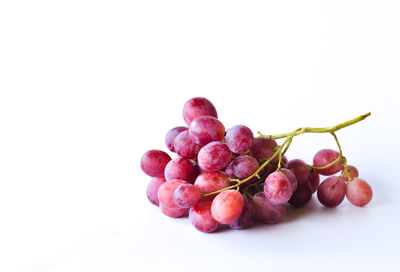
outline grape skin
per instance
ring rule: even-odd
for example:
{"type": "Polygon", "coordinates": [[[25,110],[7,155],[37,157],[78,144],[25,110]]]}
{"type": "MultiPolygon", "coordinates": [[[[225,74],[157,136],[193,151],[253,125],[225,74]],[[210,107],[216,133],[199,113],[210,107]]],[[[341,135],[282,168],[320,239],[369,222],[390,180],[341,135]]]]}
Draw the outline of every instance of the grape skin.
{"type": "Polygon", "coordinates": [[[174,201],[179,207],[184,208],[190,208],[194,206],[200,199],[200,192],[198,188],[190,184],[183,184],[178,186],[175,190],[173,195],[174,201]]]}
{"type": "Polygon", "coordinates": [[[164,151],[158,150],[153,149],[146,152],[145,152],[141,158],[140,166],[144,173],[152,177],[156,177],[163,176],[164,174],[164,170],[167,164],[171,159],[171,157],[166,153],[164,151]]]}
{"type": "Polygon", "coordinates": [[[170,151],[175,152],[174,146],[174,142],[177,136],[182,132],[188,130],[188,127],[180,126],[178,127],[176,127],[167,132],[166,136],[165,137],[165,143],[167,147],[170,151]]]}
{"type": "Polygon", "coordinates": [[[276,151],[277,150],[275,150],[278,145],[276,141],[274,139],[270,138],[268,139],[255,139],[251,148],[250,147],[250,152],[251,156],[255,157],[258,161],[268,159],[273,156],[276,151]]]}
{"type": "Polygon", "coordinates": [[[158,194],[158,190],[162,183],[166,181],[164,177],[153,177],[149,183],[147,187],[146,193],[149,201],[154,205],[159,206],[158,194]]]}
{"type": "Polygon", "coordinates": [[[189,183],[183,180],[176,179],[172,179],[165,182],[160,186],[158,192],[158,196],[159,202],[163,204],[166,207],[170,209],[179,209],[180,207],[176,205],[176,204],[173,198],[173,194],[175,190],[179,185],[184,184],[189,184],[189,183]]]}
{"type": "Polygon", "coordinates": [[[189,159],[195,159],[197,156],[202,146],[195,143],[190,136],[188,130],[186,130],[177,135],[174,142],[174,149],[177,154],[182,157],[189,159]]]}
{"type": "Polygon", "coordinates": [[[211,211],[211,205],[212,205],[211,201],[210,201],[206,199],[202,199],[204,200],[199,201],[195,206],[190,209],[189,214],[189,219],[193,226],[198,230],[207,233],[215,231],[218,228],[219,224],[213,217],[211,211]]]}
{"type": "Polygon", "coordinates": [[[225,171],[230,177],[230,178],[239,179],[244,179],[250,176],[259,168],[259,164],[257,160],[255,158],[248,155],[244,155],[237,158],[230,163],[227,167],[225,171]]]}
{"type": "Polygon", "coordinates": [[[218,194],[214,199],[212,203],[211,209],[212,215],[217,222],[224,224],[229,224],[238,219],[242,212],[244,204],[243,196],[241,195],[239,191],[235,190],[227,190],[218,194]]]}
{"type": "MultiPolygon", "coordinates": [[[[340,154],[336,151],[331,149],[322,149],[315,154],[313,160],[313,165],[316,167],[322,167],[327,165],[331,163],[336,159],[338,158],[340,154]]],[[[337,173],[343,169],[343,162],[344,162],[343,158],[331,166],[327,168],[323,169],[316,169],[317,172],[322,175],[328,176],[333,175],[337,173]]]]}
{"type": "Polygon", "coordinates": [[[364,180],[360,178],[356,177],[350,181],[346,184],[346,196],[347,198],[353,205],[361,207],[364,206],[370,202],[373,196],[373,192],[372,189],[368,183],[364,180]]]}
{"type": "Polygon", "coordinates": [[[307,181],[310,183],[312,190],[313,195],[317,190],[319,186],[320,182],[320,175],[315,171],[311,172],[310,172],[308,177],[306,181],[307,181]]]}
{"type": "Polygon", "coordinates": [[[341,178],[335,176],[331,176],[324,180],[318,188],[317,192],[317,196],[320,203],[327,207],[335,207],[339,205],[343,200],[345,196],[346,190],[346,186],[344,182],[341,178]]]}
{"type": "Polygon", "coordinates": [[[285,167],[292,171],[294,175],[295,175],[297,180],[297,184],[299,185],[305,182],[307,179],[309,175],[310,168],[303,160],[297,159],[292,159],[294,160],[290,160],[285,167]]]}
{"type": "Polygon", "coordinates": [[[255,211],[255,215],[256,219],[260,221],[268,224],[272,224],[277,223],[283,220],[286,210],[285,206],[283,205],[273,205],[268,199],[265,195],[264,192],[259,192],[253,197],[252,202],[253,206],[254,204],[255,211]]]}
{"type": "Polygon", "coordinates": [[[297,188],[297,181],[296,177],[292,171],[286,168],[281,168],[280,170],[288,179],[291,185],[292,190],[292,194],[294,193],[297,188]]]}
{"type": "Polygon", "coordinates": [[[240,154],[245,152],[249,150],[252,145],[254,140],[254,136],[251,130],[247,127],[243,125],[237,125],[227,130],[225,138],[225,141],[228,147],[232,152],[240,154]]]}
{"type": "Polygon", "coordinates": [[[183,216],[187,213],[188,209],[184,208],[178,208],[174,209],[166,207],[166,206],[161,203],[160,204],[160,209],[162,212],[164,214],[170,217],[174,218],[178,218],[183,216]]]}
{"type": "Polygon", "coordinates": [[[312,196],[312,189],[310,183],[306,181],[299,185],[298,185],[296,190],[291,197],[288,202],[293,206],[297,208],[303,207],[305,205],[309,202],[312,196]]]}
{"type": "Polygon", "coordinates": [[[217,119],[213,117],[209,116],[200,116],[195,119],[190,123],[189,130],[189,134],[195,143],[202,145],[205,145],[211,142],[216,141],[223,141],[225,133],[225,128],[223,124],[217,119]]]}
{"type": "Polygon", "coordinates": [[[264,186],[264,192],[266,196],[273,205],[281,205],[287,202],[290,198],[293,192],[292,190],[292,186],[287,176],[280,172],[274,172],[269,175],[265,181],[264,186]]]}
{"type": "MultiPolygon", "coordinates": [[[[226,187],[230,186],[229,180],[229,176],[226,173],[218,171],[220,172],[204,172],[197,177],[195,181],[194,186],[198,187],[201,193],[205,194],[220,190],[226,187]]],[[[207,199],[211,199],[215,197],[215,195],[210,195],[207,199]]]]}
{"type": "Polygon", "coordinates": [[[226,167],[230,161],[232,154],[231,152],[225,143],[215,141],[208,144],[201,148],[199,152],[198,157],[199,166],[203,169],[207,171],[218,171],[226,167]]]}
{"type": "Polygon", "coordinates": [[[229,226],[233,229],[244,229],[249,227],[254,223],[255,213],[255,209],[253,205],[250,200],[246,197],[243,197],[244,201],[244,204],[242,212],[239,217],[239,218],[230,223],[229,226]]]}
{"type": "Polygon", "coordinates": [[[182,113],[184,119],[187,125],[188,125],[196,118],[200,116],[211,116],[217,118],[218,118],[217,112],[214,106],[208,99],[201,97],[196,97],[187,101],[184,105],[182,113]]]}
{"type": "MultiPolygon", "coordinates": [[[[350,165],[346,166],[348,167],[349,173],[352,178],[358,177],[359,175],[358,169],[354,166],[350,165]]],[[[350,180],[349,179],[347,174],[348,173],[344,174],[345,170],[344,168],[341,173],[343,175],[343,179],[346,181],[350,180]]]]}
{"type": "Polygon", "coordinates": [[[195,178],[196,178],[195,174],[195,168],[193,164],[188,160],[184,158],[179,157],[170,161],[166,166],[165,170],[164,175],[167,180],[175,179],[179,179],[184,180],[188,182],[193,183],[195,178]]]}

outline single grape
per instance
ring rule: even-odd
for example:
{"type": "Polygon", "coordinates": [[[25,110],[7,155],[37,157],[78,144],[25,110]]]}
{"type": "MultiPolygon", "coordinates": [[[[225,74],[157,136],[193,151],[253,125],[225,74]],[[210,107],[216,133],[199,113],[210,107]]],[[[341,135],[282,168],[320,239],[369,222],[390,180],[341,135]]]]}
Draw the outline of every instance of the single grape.
{"type": "Polygon", "coordinates": [[[280,222],[284,217],[286,210],[286,209],[284,205],[273,205],[268,199],[265,195],[264,192],[259,192],[253,197],[252,202],[253,206],[254,204],[255,212],[255,218],[262,222],[269,224],[272,224],[280,222]]]}
{"type": "Polygon", "coordinates": [[[258,161],[255,158],[248,155],[244,155],[237,158],[230,163],[227,167],[225,171],[231,178],[238,179],[244,179],[252,175],[259,167],[258,161]]]}
{"type": "Polygon", "coordinates": [[[195,143],[202,145],[204,145],[214,141],[222,141],[224,137],[225,133],[225,128],[223,124],[217,119],[213,117],[209,116],[200,116],[195,119],[190,123],[189,130],[189,134],[195,143]]]}
{"type": "MultiPolygon", "coordinates": [[[[359,175],[358,169],[354,166],[350,165],[346,166],[348,167],[349,173],[352,178],[358,177],[359,175]]],[[[345,169],[343,169],[341,173],[343,176],[343,179],[346,181],[350,180],[349,179],[348,175],[347,174],[347,173],[343,175],[344,171],[345,173],[345,169]]]]}
{"type": "MultiPolygon", "coordinates": [[[[220,190],[226,187],[230,186],[229,180],[229,176],[226,173],[218,171],[220,172],[204,172],[197,177],[195,181],[194,186],[198,187],[200,191],[202,194],[206,194],[220,190]]],[[[215,195],[210,195],[207,199],[211,199],[215,197],[215,195]]]]}
{"type": "Polygon", "coordinates": [[[255,209],[253,205],[250,200],[246,197],[243,197],[244,201],[244,204],[242,212],[238,219],[237,219],[228,225],[233,229],[243,229],[247,228],[253,224],[254,222],[255,213],[255,209]]]}
{"type": "Polygon", "coordinates": [[[289,180],[286,175],[280,172],[274,172],[269,175],[265,181],[264,186],[264,192],[266,196],[273,205],[281,205],[287,202],[290,198],[293,192],[292,190],[292,186],[289,180]]]}
{"type": "Polygon", "coordinates": [[[164,174],[164,170],[167,164],[171,159],[171,158],[168,154],[163,151],[159,150],[149,150],[142,155],[140,166],[144,173],[152,177],[156,177],[163,176],[164,174]]]}
{"type": "Polygon", "coordinates": [[[370,186],[366,181],[360,178],[356,177],[350,181],[346,184],[346,196],[349,201],[354,205],[361,207],[364,206],[370,202],[373,196],[372,188],[370,186]]]}
{"type": "Polygon", "coordinates": [[[243,197],[239,191],[235,190],[227,190],[218,194],[214,199],[212,203],[211,209],[212,215],[217,222],[224,224],[229,224],[238,219],[241,214],[243,209],[244,203],[243,197]]]}
{"type": "Polygon", "coordinates": [[[300,184],[301,184],[307,180],[309,174],[310,168],[303,160],[298,159],[294,159],[287,162],[286,168],[287,168],[292,171],[295,176],[296,176],[298,186],[300,184]]]}
{"type": "Polygon", "coordinates": [[[288,179],[291,185],[292,191],[293,194],[297,188],[297,181],[296,177],[292,171],[286,168],[281,168],[280,170],[288,179]]]}
{"type": "Polygon", "coordinates": [[[165,143],[167,147],[170,151],[175,152],[174,145],[175,138],[182,132],[188,130],[188,127],[181,126],[173,128],[169,131],[168,132],[165,137],[165,143]]]}
{"type": "Polygon", "coordinates": [[[262,160],[266,160],[273,156],[276,151],[277,146],[278,146],[276,141],[274,139],[270,138],[268,139],[255,139],[251,148],[250,147],[250,152],[251,156],[255,157],[258,161],[262,160]]]}
{"type": "Polygon", "coordinates": [[[188,126],[191,122],[191,121],[200,116],[211,116],[217,118],[218,118],[217,112],[214,106],[210,101],[205,98],[201,97],[197,97],[189,100],[184,105],[182,114],[185,121],[188,126]]]}
{"type": "Polygon", "coordinates": [[[184,158],[178,157],[168,162],[165,169],[164,175],[167,180],[175,179],[179,179],[184,180],[188,182],[193,183],[196,176],[195,177],[196,171],[194,165],[188,160],[184,158]]]}
{"type": "Polygon", "coordinates": [[[298,185],[296,190],[291,197],[288,202],[293,206],[297,208],[303,207],[305,205],[309,202],[312,196],[312,189],[310,183],[306,181],[299,185],[298,185]]]}
{"type": "Polygon", "coordinates": [[[231,152],[225,143],[215,141],[208,144],[201,148],[199,152],[198,157],[199,166],[203,169],[207,171],[218,171],[226,167],[230,161],[232,154],[231,152]]]}
{"type": "Polygon", "coordinates": [[[162,183],[166,181],[164,177],[153,177],[147,187],[147,189],[146,193],[149,201],[153,204],[157,206],[159,206],[158,194],[158,190],[162,183]]]}
{"type": "Polygon", "coordinates": [[[167,215],[168,216],[174,218],[182,217],[183,216],[187,213],[188,209],[184,208],[178,208],[174,209],[166,207],[166,206],[161,203],[160,204],[160,208],[163,214],[167,215]]]}
{"type": "MultiPolygon", "coordinates": [[[[339,152],[336,151],[331,149],[322,149],[315,154],[313,160],[313,165],[316,167],[322,167],[327,165],[331,163],[339,157],[339,152]]],[[[322,175],[328,176],[333,175],[337,173],[343,169],[343,162],[344,162],[343,158],[331,166],[327,168],[323,169],[316,169],[317,172],[322,175]]]]}
{"type": "Polygon", "coordinates": [[[254,140],[254,136],[251,130],[247,127],[243,125],[237,125],[227,130],[225,138],[225,141],[228,147],[232,152],[240,154],[249,150],[252,145],[254,140]]]}
{"type": "Polygon", "coordinates": [[[158,196],[159,202],[163,204],[166,207],[172,209],[178,209],[182,207],[177,206],[173,198],[173,196],[174,192],[179,185],[184,184],[189,184],[189,183],[183,180],[176,179],[172,179],[165,182],[159,187],[158,192],[158,196]]]}
{"type": "Polygon", "coordinates": [[[173,197],[175,202],[179,207],[184,208],[190,208],[194,206],[200,199],[200,191],[197,186],[196,188],[194,185],[188,184],[182,184],[177,187],[174,192],[173,197]]]}
{"type": "Polygon", "coordinates": [[[344,182],[341,178],[334,176],[330,177],[329,177],[322,182],[318,188],[317,193],[318,200],[325,206],[328,207],[335,207],[339,205],[343,200],[345,196],[346,190],[346,186],[344,182]]]}
{"type": "Polygon", "coordinates": [[[177,135],[174,142],[174,149],[177,154],[182,157],[189,159],[194,159],[197,157],[198,153],[202,146],[195,143],[190,136],[188,130],[186,130],[177,135]]]}
{"type": "Polygon", "coordinates": [[[317,190],[319,186],[320,182],[320,176],[317,171],[313,170],[315,171],[310,172],[308,177],[307,180],[310,183],[312,190],[313,195],[317,190]]]}
{"type": "Polygon", "coordinates": [[[211,212],[211,208],[212,202],[206,199],[202,199],[204,200],[199,201],[195,206],[190,209],[189,214],[189,219],[192,224],[197,230],[208,233],[214,231],[218,228],[219,224],[213,217],[211,212]]]}

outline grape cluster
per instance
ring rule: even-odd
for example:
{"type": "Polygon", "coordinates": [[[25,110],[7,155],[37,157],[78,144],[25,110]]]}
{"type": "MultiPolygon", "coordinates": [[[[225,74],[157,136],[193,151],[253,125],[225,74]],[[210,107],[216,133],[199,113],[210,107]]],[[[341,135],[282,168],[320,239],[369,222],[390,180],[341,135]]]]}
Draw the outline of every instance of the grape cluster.
{"type": "Polygon", "coordinates": [[[173,128],[165,135],[165,144],[170,151],[179,154],[173,160],[166,152],[159,150],[149,150],[141,158],[141,169],[152,178],[147,188],[147,195],[150,202],[160,207],[162,213],[173,218],[189,215],[189,220],[195,228],[203,232],[213,232],[222,224],[228,225],[233,229],[245,229],[257,221],[269,224],[279,223],[284,217],[287,205],[299,208],[307,204],[316,191],[319,202],[327,207],[337,207],[346,197],[352,204],[362,207],[372,200],[372,190],[368,183],[359,177],[357,168],[348,164],[342,153],[340,145],[334,132],[346,125],[333,127],[329,130],[306,128],[285,134],[255,137],[250,129],[243,125],[237,125],[227,130],[218,118],[217,112],[213,104],[205,98],[195,97],[186,102],[183,108],[183,118],[187,125],[173,128]],[[285,154],[295,136],[307,132],[330,132],[338,144],[339,152],[331,149],[322,149],[315,154],[312,166],[299,159],[288,160],[285,154]],[[286,138],[280,146],[275,139],[286,138]],[[329,176],[321,183],[321,176],[329,176]],[[332,176],[340,172],[339,176],[332,176]]]}

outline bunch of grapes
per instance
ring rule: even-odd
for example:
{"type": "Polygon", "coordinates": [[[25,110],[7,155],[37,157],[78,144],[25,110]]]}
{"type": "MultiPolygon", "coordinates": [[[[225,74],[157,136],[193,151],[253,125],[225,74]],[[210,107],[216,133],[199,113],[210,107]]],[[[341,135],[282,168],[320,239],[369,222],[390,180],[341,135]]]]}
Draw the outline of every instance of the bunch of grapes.
{"type": "Polygon", "coordinates": [[[158,206],[165,215],[175,218],[189,214],[189,220],[195,228],[203,232],[213,232],[223,223],[234,229],[244,229],[258,221],[263,223],[272,224],[280,222],[284,217],[287,205],[299,208],[307,204],[315,192],[319,201],[326,207],[337,207],[346,197],[352,204],[362,207],[372,200],[372,189],[366,181],[358,177],[358,171],[356,167],[347,164],[347,160],[343,155],[335,131],[363,120],[369,113],[336,126],[324,128],[301,128],[289,133],[273,135],[262,135],[255,137],[250,129],[243,125],[237,125],[227,130],[218,118],[217,112],[213,104],[205,98],[197,97],[186,102],[183,108],[183,118],[187,125],[173,128],[165,135],[165,143],[168,149],[178,155],[174,160],[165,152],[160,150],[149,150],[142,156],[140,165],[143,171],[152,178],[147,188],[147,195],[150,202],[158,206]],[[322,149],[315,154],[312,166],[299,159],[288,160],[285,155],[294,137],[304,133],[330,133],[337,143],[339,151],[328,149],[322,149]],[[286,139],[279,145],[275,140],[286,139]],[[321,183],[321,176],[329,176],[321,183]]]}

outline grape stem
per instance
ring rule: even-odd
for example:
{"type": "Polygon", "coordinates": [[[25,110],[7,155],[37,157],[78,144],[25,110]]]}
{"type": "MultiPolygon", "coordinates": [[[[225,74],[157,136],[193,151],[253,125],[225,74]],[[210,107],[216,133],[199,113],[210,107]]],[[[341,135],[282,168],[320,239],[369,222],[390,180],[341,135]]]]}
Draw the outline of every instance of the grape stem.
{"type": "MultiPolygon", "coordinates": [[[[256,177],[260,179],[259,173],[272,161],[279,155],[278,163],[278,167],[277,171],[279,171],[281,167],[282,157],[288,149],[291,144],[294,137],[305,133],[330,133],[334,138],[338,147],[339,151],[339,156],[333,161],[327,165],[321,167],[309,166],[313,169],[324,169],[329,167],[333,165],[342,159],[343,159],[344,171],[342,175],[347,174],[350,180],[352,179],[349,172],[347,164],[347,159],[343,156],[341,146],[335,133],[337,131],[343,128],[350,126],[363,120],[372,114],[369,112],[355,118],[339,124],[329,127],[316,128],[308,127],[299,128],[291,132],[279,134],[271,135],[264,135],[258,131],[259,136],[254,139],[279,139],[286,138],[282,144],[278,146],[274,154],[267,160],[250,176],[242,180],[236,179],[229,179],[229,182],[236,182],[236,184],[223,188],[223,189],[205,194],[202,194],[202,197],[217,194],[223,191],[236,188],[238,191],[240,185],[253,178],[256,177]]],[[[248,152],[243,153],[248,155],[248,152]]]]}

